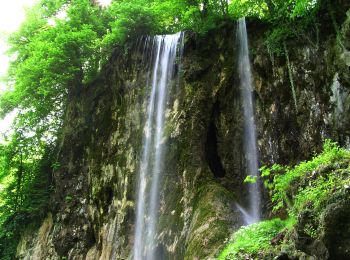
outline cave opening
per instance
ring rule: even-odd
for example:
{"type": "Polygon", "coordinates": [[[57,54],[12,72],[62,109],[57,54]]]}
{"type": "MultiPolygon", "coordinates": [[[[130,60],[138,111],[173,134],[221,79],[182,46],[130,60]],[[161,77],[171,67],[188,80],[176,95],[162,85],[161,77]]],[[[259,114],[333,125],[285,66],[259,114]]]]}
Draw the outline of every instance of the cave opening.
{"type": "Polygon", "coordinates": [[[221,159],[218,152],[218,139],[217,128],[215,124],[215,120],[219,112],[219,104],[217,101],[214,105],[210,123],[208,129],[206,142],[205,149],[205,155],[207,163],[215,178],[221,178],[225,177],[226,173],[221,161],[221,159]]]}

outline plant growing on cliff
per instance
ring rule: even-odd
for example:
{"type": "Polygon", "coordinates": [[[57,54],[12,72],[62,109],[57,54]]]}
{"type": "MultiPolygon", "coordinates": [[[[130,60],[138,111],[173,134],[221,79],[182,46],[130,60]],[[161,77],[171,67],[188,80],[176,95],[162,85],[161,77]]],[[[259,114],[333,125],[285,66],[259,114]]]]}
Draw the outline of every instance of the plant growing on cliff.
{"type": "Polygon", "coordinates": [[[275,219],[261,222],[239,229],[232,237],[220,255],[219,259],[271,259],[285,249],[296,251],[293,241],[293,235],[296,231],[312,239],[317,239],[322,236],[320,220],[325,211],[329,210],[328,203],[334,203],[334,198],[338,198],[346,194],[350,183],[349,173],[350,163],[350,151],[340,147],[334,142],[330,140],[326,140],[323,147],[323,151],[309,160],[300,163],[294,167],[284,166],[276,164],[270,167],[265,166],[261,168],[261,175],[264,180],[265,187],[270,191],[271,199],[274,205],[274,210],[277,211],[284,208],[288,214],[285,220],[275,219]],[[299,216],[307,216],[306,220],[299,216]],[[273,244],[279,241],[279,245],[273,244]]]}
{"type": "Polygon", "coordinates": [[[330,164],[350,155],[348,150],[341,148],[334,142],[330,140],[326,140],[324,144],[322,153],[312,158],[312,160],[302,162],[293,168],[285,167],[279,165],[275,165],[270,168],[266,167],[261,167],[262,177],[265,177],[265,185],[270,191],[272,201],[274,204],[274,210],[276,211],[286,206],[292,211],[297,211],[304,205],[307,200],[314,201],[316,204],[323,200],[334,187],[339,186],[339,182],[335,180],[332,174],[325,178],[322,176],[317,176],[319,168],[330,164]],[[294,184],[299,182],[304,179],[313,177],[318,179],[302,191],[293,191],[294,184]],[[290,194],[295,195],[293,204],[292,202],[290,196],[290,194]],[[270,178],[272,174],[274,177],[270,178]]]}

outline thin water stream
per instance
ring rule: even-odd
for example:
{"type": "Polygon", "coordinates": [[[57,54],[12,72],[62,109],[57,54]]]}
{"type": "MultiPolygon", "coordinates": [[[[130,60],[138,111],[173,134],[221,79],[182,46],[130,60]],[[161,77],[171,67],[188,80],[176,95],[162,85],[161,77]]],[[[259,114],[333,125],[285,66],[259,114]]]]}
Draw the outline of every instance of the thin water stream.
{"type": "Polygon", "coordinates": [[[248,209],[244,210],[242,207],[238,207],[242,213],[246,224],[251,224],[260,220],[261,214],[261,192],[258,180],[259,175],[257,142],[255,121],[253,99],[253,88],[251,68],[250,64],[247,32],[245,18],[238,19],[238,25],[237,36],[239,45],[238,66],[239,66],[238,70],[240,78],[240,86],[244,118],[244,151],[247,164],[247,174],[253,177],[258,182],[249,184],[249,202],[248,209]]]}

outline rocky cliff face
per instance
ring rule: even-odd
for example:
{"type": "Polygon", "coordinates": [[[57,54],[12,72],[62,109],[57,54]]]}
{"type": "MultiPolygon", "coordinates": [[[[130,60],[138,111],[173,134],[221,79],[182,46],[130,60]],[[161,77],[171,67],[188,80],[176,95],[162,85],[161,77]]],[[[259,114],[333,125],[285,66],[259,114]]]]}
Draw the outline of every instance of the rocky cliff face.
{"type": "MultiPolygon", "coordinates": [[[[54,173],[55,189],[52,201],[52,211],[38,232],[33,235],[24,234],[18,248],[18,257],[26,259],[127,259],[131,252],[134,232],[135,184],[139,164],[144,120],[149,91],[146,87],[147,68],[142,61],[143,57],[138,43],[133,43],[126,51],[117,49],[99,78],[92,84],[70,92],[61,139],[59,156],[60,168],[54,173]]],[[[178,63],[179,85],[172,90],[166,117],[166,141],[168,149],[165,160],[167,170],[162,186],[160,213],[159,245],[157,249],[164,259],[201,259],[214,257],[232,231],[242,225],[242,220],[234,205],[235,201],[245,204],[246,192],[243,183],[246,169],[242,143],[243,119],[236,65],[237,61],[236,24],[223,24],[220,28],[203,36],[187,33],[182,64],[178,63]]],[[[322,25],[317,37],[307,32],[298,39],[285,43],[289,55],[273,56],[264,43],[266,26],[254,21],[248,23],[248,28],[253,75],[255,86],[254,94],[259,152],[261,164],[282,163],[293,163],[307,158],[320,149],[324,139],[330,137],[344,145],[350,146],[350,12],[342,19],[341,31],[336,34],[331,24],[322,25]],[[295,101],[292,92],[292,86],[295,90],[295,101]]],[[[265,205],[266,215],[269,208],[265,205]]]]}

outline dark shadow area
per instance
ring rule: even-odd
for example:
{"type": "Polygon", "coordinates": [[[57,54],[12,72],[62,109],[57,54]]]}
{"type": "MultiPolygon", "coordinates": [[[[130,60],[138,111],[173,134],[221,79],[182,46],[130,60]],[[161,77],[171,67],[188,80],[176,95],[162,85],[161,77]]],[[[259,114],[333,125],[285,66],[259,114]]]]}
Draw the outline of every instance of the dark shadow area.
{"type": "Polygon", "coordinates": [[[104,211],[107,212],[109,207],[112,202],[113,198],[113,188],[111,187],[107,187],[104,192],[104,202],[102,203],[106,203],[104,205],[104,211]]]}
{"type": "Polygon", "coordinates": [[[218,153],[218,146],[217,129],[215,123],[215,119],[219,111],[219,106],[218,102],[216,102],[213,107],[213,111],[210,124],[208,130],[206,143],[205,148],[205,157],[210,169],[213,173],[215,178],[220,178],[224,177],[226,173],[221,162],[221,161],[220,157],[218,153]]]}

